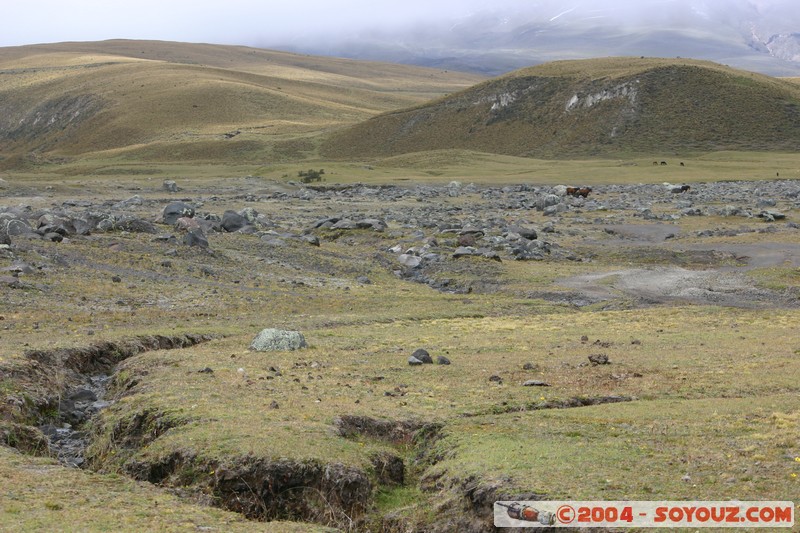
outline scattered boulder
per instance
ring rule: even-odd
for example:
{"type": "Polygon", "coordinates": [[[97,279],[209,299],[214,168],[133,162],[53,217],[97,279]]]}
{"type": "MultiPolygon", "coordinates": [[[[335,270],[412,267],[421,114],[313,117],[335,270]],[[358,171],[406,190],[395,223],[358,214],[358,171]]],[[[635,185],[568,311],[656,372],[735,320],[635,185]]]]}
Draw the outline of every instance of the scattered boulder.
{"type": "Polygon", "coordinates": [[[786,215],[780,212],[772,210],[766,210],[761,212],[758,216],[767,222],[773,222],[777,220],[782,220],[786,218],[786,215]]]}
{"type": "Polygon", "coordinates": [[[463,187],[462,183],[458,181],[451,181],[447,187],[448,196],[453,197],[458,197],[463,187]]]}
{"type": "Polygon", "coordinates": [[[468,246],[460,246],[453,252],[452,257],[454,258],[458,258],[462,257],[469,256],[479,255],[478,251],[474,247],[468,246]]]}
{"type": "Polygon", "coordinates": [[[239,212],[239,215],[245,218],[248,224],[256,224],[259,219],[260,215],[254,208],[250,207],[246,207],[239,212]]]}
{"type": "Polygon", "coordinates": [[[520,226],[513,226],[508,229],[508,233],[516,233],[521,237],[528,240],[535,240],[538,238],[538,234],[536,230],[532,228],[520,226]]]}
{"type": "Polygon", "coordinates": [[[306,341],[303,335],[298,331],[292,331],[270,328],[266,328],[259,333],[253,340],[250,346],[250,350],[257,351],[284,351],[295,350],[308,347],[306,341]]]}
{"type": "Polygon", "coordinates": [[[417,366],[425,364],[423,362],[412,355],[408,359],[408,364],[411,366],[417,366]]]}
{"type": "Polygon", "coordinates": [[[176,185],[178,184],[173,180],[164,180],[162,186],[163,190],[165,190],[169,192],[179,192],[180,188],[176,185]]]}
{"type": "Polygon", "coordinates": [[[312,224],[312,228],[317,229],[319,228],[326,229],[332,228],[334,224],[336,224],[342,218],[338,217],[329,217],[327,218],[319,219],[312,224]]]}
{"type": "Polygon", "coordinates": [[[343,218],[339,220],[331,226],[331,229],[338,230],[351,230],[358,229],[358,223],[350,219],[343,218]]]}
{"type": "Polygon", "coordinates": [[[603,354],[593,354],[588,356],[589,361],[595,366],[597,365],[601,365],[610,364],[609,359],[607,355],[603,354]]]}
{"type": "Polygon", "coordinates": [[[309,244],[313,246],[319,247],[320,246],[320,242],[319,238],[315,235],[309,234],[305,235],[303,235],[299,237],[300,240],[309,244]]]}
{"type": "Polygon", "coordinates": [[[421,257],[409,254],[402,254],[398,257],[398,261],[404,266],[408,268],[416,268],[420,266],[422,262],[422,258],[421,257]]]}
{"type": "Polygon", "coordinates": [[[134,233],[142,233],[155,234],[158,232],[155,226],[151,223],[140,218],[126,215],[117,220],[114,225],[117,229],[134,233]]]}
{"type": "Polygon", "coordinates": [[[537,197],[535,201],[535,206],[538,210],[542,211],[549,207],[559,205],[563,198],[555,194],[548,194],[537,197]]]}
{"type": "Polygon", "coordinates": [[[177,202],[173,202],[167,205],[164,210],[162,215],[165,224],[174,225],[178,218],[184,217],[193,218],[195,215],[195,209],[190,205],[179,201],[177,202]]]}
{"type": "Polygon", "coordinates": [[[181,217],[176,220],[175,227],[175,231],[202,231],[201,224],[197,219],[193,218],[185,217],[181,217]]]}
{"type": "Polygon", "coordinates": [[[521,239],[511,247],[511,253],[514,258],[518,260],[544,260],[546,255],[550,253],[550,244],[544,241],[521,239]]]}
{"type": "Polygon", "coordinates": [[[440,355],[438,356],[437,357],[436,364],[443,365],[449,365],[452,363],[451,362],[447,357],[440,355]]]}
{"type": "Polygon", "coordinates": [[[25,286],[17,277],[9,276],[0,276],[0,287],[5,287],[17,289],[24,288],[25,286]]]}
{"type": "Polygon", "coordinates": [[[739,216],[748,216],[749,214],[740,207],[732,205],[727,205],[718,210],[720,216],[726,217],[739,216]]]}
{"type": "Polygon", "coordinates": [[[3,228],[5,233],[9,236],[21,236],[33,234],[34,232],[30,225],[25,220],[19,219],[11,219],[6,221],[3,228]]]}
{"type": "Polygon", "coordinates": [[[412,357],[413,357],[426,364],[432,364],[433,361],[428,351],[422,348],[413,351],[412,357]]]}
{"type": "Polygon", "coordinates": [[[206,249],[210,246],[205,235],[202,231],[195,230],[193,231],[188,231],[184,236],[183,242],[186,246],[193,247],[195,246],[206,249]]]}
{"type": "Polygon", "coordinates": [[[119,211],[130,209],[132,207],[139,206],[143,205],[143,200],[139,195],[135,195],[128,199],[113,204],[112,209],[119,211]]]}
{"type": "Polygon", "coordinates": [[[234,232],[240,230],[249,224],[249,221],[243,216],[236,212],[231,210],[228,210],[223,213],[221,227],[228,232],[234,232]]]}
{"type": "Polygon", "coordinates": [[[537,380],[527,380],[521,385],[528,387],[536,386],[541,387],[548,387],[551,385],[543,381],[537,380]]]}

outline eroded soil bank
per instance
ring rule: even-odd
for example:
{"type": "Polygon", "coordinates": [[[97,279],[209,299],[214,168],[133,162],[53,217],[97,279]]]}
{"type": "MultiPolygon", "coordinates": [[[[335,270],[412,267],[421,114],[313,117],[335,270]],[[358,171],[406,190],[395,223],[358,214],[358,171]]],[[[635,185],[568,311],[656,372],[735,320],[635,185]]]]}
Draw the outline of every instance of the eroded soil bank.
{"type": "Polygon", "coordinates": [[[24,353],[24,361],[9,369],[0,369],[0,379],[12,380],[18,385],[25,385],[20,396],[9,395],[1,413],[2,419],[13,424],[4,429],[6,443],[26,451],[37,450],[41,453],[54,455],[67,466],[82,466],[89,437],[85,427],[92,417],[111,403],[104,398],[116,364],[128,358],[148,351],[186,348],[214,339],[216,335],[189,334],[176,336],[143,336],[116,342],[110,341],[100,342],[84,347],[47,350],[29,350],[24,353]]]}

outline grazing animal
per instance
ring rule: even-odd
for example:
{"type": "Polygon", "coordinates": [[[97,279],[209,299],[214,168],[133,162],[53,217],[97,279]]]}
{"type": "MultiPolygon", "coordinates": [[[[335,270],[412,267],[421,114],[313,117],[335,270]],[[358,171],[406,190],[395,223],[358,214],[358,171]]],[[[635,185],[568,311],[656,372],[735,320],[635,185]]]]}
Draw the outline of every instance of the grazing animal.
{"type": "Polygon", "coordinates": [[[684,162],[680,162],[680,166],[683,166],[681,167],[685,166],[684,162]]]}
{"type": "Polygon", "coordinates": [[[666,161],[662,161],[661,160],[660,165],[665,166],[667,165],[667,162],[666,161]]]}
{"type": "Polygon", "coordinates": [[[592,187],[567,187],[566,192],[569,195],[575,197],[581,197],[586,198],[592,191],[592,187]]]}
{"type": "Polygon", "coordinates": [[[658,161],[653,161],[653,166],[658,166],[659,162],[658,164],[658,161]]]}

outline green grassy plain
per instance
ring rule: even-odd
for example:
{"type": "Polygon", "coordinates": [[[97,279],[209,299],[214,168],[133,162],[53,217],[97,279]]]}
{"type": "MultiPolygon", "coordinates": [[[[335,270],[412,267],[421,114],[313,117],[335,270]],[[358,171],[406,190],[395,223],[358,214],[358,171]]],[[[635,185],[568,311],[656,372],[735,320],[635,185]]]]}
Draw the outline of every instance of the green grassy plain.
{"type": "MultiPolygon", "coordinates": [[[[504,262],[457,274],[466,283],[496,279],[497,291],[447,295],[397,278],[373,263],[374,250],[396,242],[379,233],[359,232],[327,241],[317,251],[293,242],[283,249],[255,246],[247,235],[211,240],[216,253],[202,257],[182,247],[164,268],[164,248],[143,235],[107,234],[65,246],[46,242],[35,247],[43,258],[58,254],[62,264],[4,302],[0,365],[12,369],[24,364],[23,349],[79,346],[141,334],[216,333],[223,338],[178,351],[144,353],[121,364],[116,381],[127,392],[102,415],[90,453],[97,468],[106,473],[125,473],[132,464],[161,464],[177,452],[195,459],[164,482],[188,486],[211,501],[214,473],[197,470],[198,464],[232,465],[247,457],[315,463],[334,461],[371,473],[374,454],[393,453],[406,459],[408,482],[403,487],[375,484],[375,511],[363,518],[381,523],[384,515],[414,528],[436,520],[436,509],[462,508],[465,489],[485,486],[509,494],[534,492],[553,499],[793,499],[800,489],[797,363],[800,316],[795,309],[754,310],[678,304],[641,309],[603,310],[595,305],[579,310],[523,296],[532,289],[559,290],[559,278],[618,268],[620,259],[611,248],[591,262],[504,262]],[[438,439],[400,445],[369,437],[341,438],[334,429],[337,417],[347,415],[443,424],[438,439]],[[246,350],[251,339],[263,326],[303,330],[311,347],[300,352],[256,353],[246,350]],[[124,445],[113,432],[146,412],[162,415],[171,428],[141,448],[124,445]],[[419,346],[451,359],[451,366],[408,367],[406,357],[419,346]],[[628,397],[634,401],[568,409],[546,408],[571,398],[628,397]],[[611,366],[586,366],[588,354],[608,354],[611,366]],[[521,387],[529,378],[548,382],[551,387],[521,387]],[[112,283],[112,272],[122,272],[123,283],[112,283]],[[361,275],[371,278],[368,286],[355,281],[361,275]]],[[[464,152],[436,152],[363,166],[315,160],[260,173],[247,167],[107,163],[85,173],[62,172],[71,166],[42,166],[34,175],[16,174],[7,181],[18,190],[51,185],[55,190],[20,199],[48,205],[55,198],[82,194],[100,200],[137,194],[146,199],[162,198],[161,178],[194,175],[179,180],[189,197],[214,189],[222,198],[208,209],[235,207],[227,193],[287,188],[294,168],[325,167],[328,180],[344,183],[446,183],[453,179],[484,184],[577,182],[573,171],[581,170],[584,184],[677,181],[672,173],[696,171],[705,180],[771,178],[756,172],[769,164],[789,175],[800,163],[793,154],[717,153],[686,160],[686,167],[655,168],[640,159],[626,165],[617,160],[539,161],[464,152]]],[[[765,286],[783,289],[799,286],[796,268],[779,266],[750,273],[765,286]]],[[[298,199],[258,205],[279,218],[306,206],[298,199]]],[[[41,484],[34,507],[60,501],[60,485],[41,484]]],[[[76,495],[107,479],[82,473],[73,490],[76,495]]],[[[711,221],[685,216],[675,227],[689,232],[708,226],[711,221]]],[[[28,460],[16,456],[5,468],[23,481],[28,460]]],[[[130,499],[130,513],[145,513],[146,500],[130,499]]],[[[151,518],[122,515],[121,529],[151,518]]],[[[758,241],[764,236],[749,234],[718,242],[758,241]]],[[[19,395],[19,383],[5,380],[6,394],[19,395]]],[[[39,522],[21,521],[22,529],[33,530],[39,522]]],[[[83,510],[87,517],[103,511],[91,506],[83,510]]],[[[718,227],[740,223],[719,218],[718,227]]],[[[53,483],[62,478],[50,467],[53,483]]]]}

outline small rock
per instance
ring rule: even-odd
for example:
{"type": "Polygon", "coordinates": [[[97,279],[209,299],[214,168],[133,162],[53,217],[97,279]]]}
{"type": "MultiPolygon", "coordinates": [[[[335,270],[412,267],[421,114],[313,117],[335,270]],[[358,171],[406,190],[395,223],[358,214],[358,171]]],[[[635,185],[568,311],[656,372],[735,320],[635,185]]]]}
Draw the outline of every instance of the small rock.
{"type": "Polygon", "coordinates": [[[551,385],[543,381],[535,380],[528,380],[523,383],[523,386],[530,387],[528,386],[533,386],[548,387],[551,385]]]}
{"type": "Polygon", "coordinates": [[[173,180],[164,180],[162,186],[163,189],[169,192],[177,192],[180,190],[175,181],[173,180]]]}
{"type": "Polygon", "coordinates": [[[273,400],[270,403],[269,408],[272,409],[278,409],[279,407],[279,405],[277,401],[273,400]]]}
{"type": "Polygon", "coordinates": [[[188,231],[184,236],[183,243],[187,246],[192,247],[196,246],[202,248],[207,249],[209,246],[208,240],[202,231],[197,231],[188,231]]]}
{"type": "Polygon", "coordinates": [[[122,281],[120,277],[120,276],[115,275],[110,279],[115,283],[119,283],[122,281]]]}
{"type": "Polygon", "coordinates": [[[315,235],[307,234],[309,235],[304,235],[299,238],[304,241],[313,246],[319,247],[320,246],[320,242],[319,238],[315,235]]]}
{"type": "Polygon", "coordinates": [[[412,366],[417,366],[425,364],[420,360],[413,356],[408,357],[408,364],[412,366]]]}
{"type": "Polygon", "coordinates": [[[440,365],[449,365],[452,363],[451,362],[447,357],[440,355],[437,358],[436,363],[440,365]]]}
{"type": "Polygon", "coordinates": [[[212,374],[215,372],[210,367],[206,367],[198,371],[198,373],[212,374]]]}
{"type": "Polygon", "coordinates": [[[412,357],[416,358],[417,360],[421,361],[426,364],[432,364],[433,361],[428,351],[424,349],[420,348],[413,352],[412,357]]]}
{"type": "Polygon", "coordinates": [[[609,364],[609,359],[607,355],[603,354],[593,354],[588,356],[589,361],[594,365],[600,365],[609,364]]]}
{"type": "Polygon", "coordinates": [[[358,229],[358,225],[355,221],[348,219],[342,219],[337,222],[331,227],[332,229],[345,230],[353,230],[358,229]]]}
{"type": "Polygon", "coordinates": [[[477,251],[475,248],[466,246],[460,246],[453,252],[452,257],[455,258],[477,255],[477,251]]]}
{"type": "Polygon", "coordinates": [[[500,376],[496,375],[493,375],[489,377],[489,381],[492,382],[502,383],[502,379],[500,376]]]}
{"type": "Polygon", "coordinates": [[[69,395],[69,399],[75,402],[92,402],[97,401],[97,397],[95,393],[88,389],[80,389],[69,395]]]}
{"type": "Polygon", "coordinates": [[[188,217],[181,217],[176,220],[175,227],[175,231],[201,231],[202,229],[200,223],[197,219],[188,217]]]}
{"type": "Polygon", "coordinates": [[[533,370],[537,370],[537,365],[531,362],[526,362],[523,366],[523,370],[527,370],[529,371],[533,370]]]}
{"type": "Polygon", "coordinates": [[[422,259],[418,256],[407,254],[402,254],[398,257],[398,261],[404,266],[408,268],[416,268],[420,266],[422,259]]]}
{"type": "Polygon", "coordinates": [[[530,240],[535,240],[539,237],[535,229],[526,227],[518,226],[513,227],[508,230],[519,235],[523,238],[530,240]]]}

